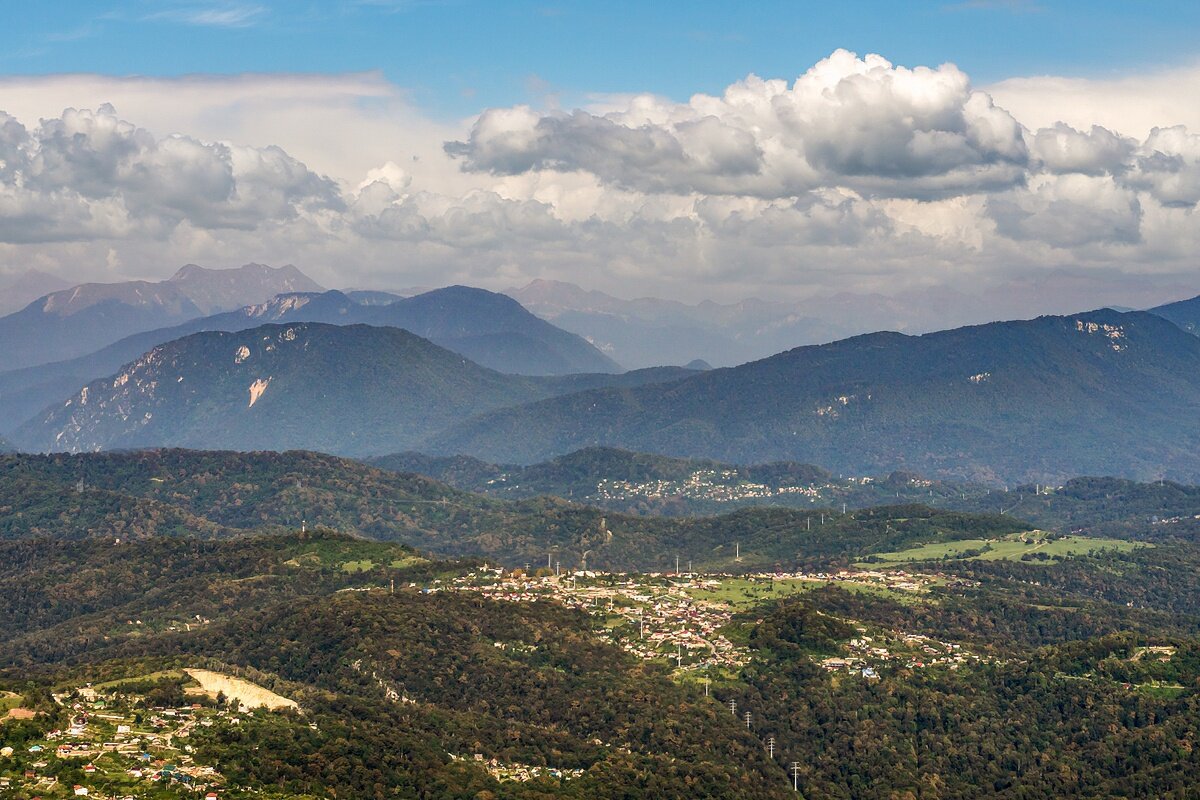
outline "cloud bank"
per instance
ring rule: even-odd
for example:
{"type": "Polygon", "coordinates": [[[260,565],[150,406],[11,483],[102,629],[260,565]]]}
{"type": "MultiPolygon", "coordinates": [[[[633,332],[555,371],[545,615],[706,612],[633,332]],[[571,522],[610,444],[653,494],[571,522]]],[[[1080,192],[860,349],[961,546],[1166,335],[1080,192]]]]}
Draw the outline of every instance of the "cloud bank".
{"type": "MultiPolygon", "coordinates": [[[[1143,129],[1147,115],[1132,115],[1127,128],[1107,113],[1088,119],[1078,98],[1066,120],[1035,104],[1032,83],[979,88],[955,65],[902,67],[879,56],[837,51],[792,81],[746,76],[715,96],[698,94],[684,103],[649,95],[598,98],[588,107],[561,111],[519,106],[488,109],[458,124],[428,120],[380,76],[262,76],[164,81],[69,76],[0,80],[0,181],[0,269],[40,267],[84,278],[159,276],[185,260],[228,265],[248,260],[294,261],[329,285],[432,285],[460,281],[501,288],[539,277],[569,280],[624,295],[654,292],[688,299],[950,289],[973,292],[1057,275],[1092,276],[1061,302],[1143,302],[1191,284],[1200,229],[1200,139],[1178,97],[1146,96],[1145,105],[1161,112],[1162,124],[1143,129]],[[1145,288],[1146,297],[1128,297],[1131,278],[1145,288]]],[[[1061,96],[1050,84],[1047,103],[1061,96]]]]}

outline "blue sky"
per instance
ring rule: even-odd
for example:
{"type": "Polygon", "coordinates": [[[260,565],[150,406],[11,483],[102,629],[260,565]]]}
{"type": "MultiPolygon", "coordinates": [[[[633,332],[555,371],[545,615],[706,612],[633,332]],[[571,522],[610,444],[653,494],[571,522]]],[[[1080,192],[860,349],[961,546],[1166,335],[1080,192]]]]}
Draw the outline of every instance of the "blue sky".
{"type": "Polygon", "coordinates": [[[29,75],[68,72],[170,76],[192,73],[381,71],[390,81],[411,91],[413,101],[436,117],[467,115],[489,106],[544,101],[551,92],[565,107],[580,103],[591,93],[656,92],[681,100],[698,91],[715,93],[747,73],[792,78],[836,48],[884,53],[894,63],[911,65],[955,62],[979,84],[1014,76],[1046,74],[1094,77],[1195,62],[1200,2],[1057,2],[1053,0],[943,0],[939,2],[618,2],[371,0],[340,2],[293,0],[198,0],[162,1],[49,0],[35,3],[9,3],[0,35],[0,73],[29,75]]]}

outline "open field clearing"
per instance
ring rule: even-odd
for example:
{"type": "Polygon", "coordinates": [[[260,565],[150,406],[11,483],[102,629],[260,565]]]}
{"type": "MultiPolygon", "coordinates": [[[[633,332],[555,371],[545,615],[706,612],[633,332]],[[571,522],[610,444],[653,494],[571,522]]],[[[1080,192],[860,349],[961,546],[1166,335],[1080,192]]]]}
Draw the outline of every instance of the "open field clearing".
{"type": "Polygon", "coordinates": [[[1052,538],[1041,534],[1035,535],[1018,533],[999,539],[969,539],[922,545],[895,552],[873,554],[872,560],[860,565],[878,567],[916,562],[949,559],[988,560],[1020,560],[1027,556],[1056,560],[1103,550],[1110,551],[1127,552],[1147,544],[1132,541],[1075,536],[1052,538]]]}
{"type": "Polygon", "coordinates": [[[687,594],[695,599],[726,604],[737,610],[748,609],[760,604],[816,589],[831,584],[850,592],[868,594],[885,597],[903,602],[912,600],[912,593],[894,590],[886,586],[851,580],[827,580],[800,578],[777,579],[773,581],[757,578],[724,578],[716,588],[687,589],[687,594]]]}
{"type": "Polygon", "coordinates": [[[249,708],[264,707],[270,710],[285,708],[299,708],[296,702],[247,681],[208,670],[198,669],[185,670],[200,686],[205,692],[213,696],[222,694],[249,708]]]}
{"type": "Polygon", "coordinates": [[[18,713],[25,710],[20,708],[22,701],[22,697],[18,694],[11,692],[4,691],[0,693],[0,719],[9,716],[16,718],[27,718],[18,713]]]}

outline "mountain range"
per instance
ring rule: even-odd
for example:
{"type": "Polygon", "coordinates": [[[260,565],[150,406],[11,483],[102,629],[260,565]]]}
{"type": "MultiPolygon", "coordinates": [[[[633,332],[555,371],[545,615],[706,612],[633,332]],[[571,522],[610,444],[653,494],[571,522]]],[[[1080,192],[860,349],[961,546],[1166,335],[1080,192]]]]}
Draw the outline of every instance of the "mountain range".
{"type": "MultiPolygon", "coordinates": [[[[522,287],[505,290],[526,308],[565,329],[577,333],[626,366],[635,367],[664,363],[684,363],[700,357],[717,366],[734,366],[807,344],[820,344],[875,331],[897,331],[918,334],[1000,319],[1075,311],[1056,299],[1062,286],[1016,283],[977,296],[942,287],[903,291],[893,295],[840,292],[797,301],[750,299],[729,303],[706,301],[692,304],[653,297],[624,299],[562,281],[536,280],[522,287]]],[[[1151,310],[1171,318],[1174,304],[1151,310]]],[[[1200,316],[1193,310],[1191,320],[1196,323],[1200,316]]]]}
{"type": "Polygon", "coordinates": [[[338,325],[363,324],[404,328],[493,369],[512,374],[557,375],[621,371],[617,365],[580,337],[561,330],[525,310],[510,297],[482,290],[455,286],[404,299],[387,293],[344,293],[336,291],[281,294],[264,302],[166,327],[135,333],[86,355],[62,361],[0,372],[0,421],[0,431],[7,431],[92,381],[111,374],[156,346],[202,331],[239,331],[266,323],[319,322],[338,325]]]}
{"type": "Polygon", "coordinates": [[[1200,461],[1193,455],[1200,438],[1200,340],[1152,313],[1103,310],[1078,315],[982,325],[914,337],[895,333],[869,334],[822,346],[802,347],[738,367],[711,371],[669,384],[581,393],[490,413],[438,435],[421,448],[433,453],[470,455],[501,463],[531,463],[588,446],[603,445],[744,463],[785,459],[819,464],[847,474],[879,474],[898,469],[987,482],[1031,481],[1087,473],[1143,477],[1200,475],[1200,461]]]}
{"type": "Polygon", "coordinates": [[[13,314],[0,318],[0,338],[7,346],[0,351],[0,370],[10,370],[74,358],[91,352],[131,334],[180,323],[200,316],[265,301],[283,292],[318,291],[322,288],[292,266],[274,268],[259,264],[249,264],[234,270],[212,270],[188,264],[163,282],[133,281],[109,284],[89,283],[44,295],[13,314]]]}
{"type": "Polygon", "coordinates": [[[694,374],[681,368],[614,374],[531,377],[503,374],[486,368],[410,332],[392,327],[298,323],[291,325],[266,325],[234,332],[215,331],[193,334],[151,349],[110,377],[93,381],[14,432],[14,440],[30,449],[79,451],[152,446],[279,450],[301,448],[352,454],[382,453],[411,447],[453,423],[485,411],[568,392],[609,385],[625,386],[694,374]]]}
{"type": "Polygon", "coordinates": [[[435,454],[473,456],[497,463],[533,463],[596,444],[742,464],[775,461],[818,463],[845,475],[876,475],[898,470],[992,484],[1054,479],[1081,474],[1189,478],[1200,475],[1196,446],[1200,438],[1200,340],[1152,313],[1103,311],[977,326],[915,337],[887,332],[793,350],[743,366],[697,373],[679,369],[606,376],[535,378],[501,375],[413,335],[392,328],[341,327],[312,323],[197,335],[164,345],[28,423],[11,437],[26,448],[74,450],[161,445],[248,449],[301,447],[362,456],[414,449],[435,454]]]}

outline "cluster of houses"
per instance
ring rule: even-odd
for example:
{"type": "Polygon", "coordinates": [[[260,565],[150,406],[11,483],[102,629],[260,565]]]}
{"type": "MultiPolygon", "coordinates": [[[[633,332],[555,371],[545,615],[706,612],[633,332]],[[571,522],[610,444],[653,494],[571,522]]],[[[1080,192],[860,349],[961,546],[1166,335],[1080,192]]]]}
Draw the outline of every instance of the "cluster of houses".
{"type": "MultiPolygon", "coordinates": [[[[142,697],[120,693],[104,694],[87,685],[72,691],[53,695],[55,700],[68,711],[68,726],[50,731],[25,747],[26,754],[19,759],[23,768],[0,779],[0,789],[19,789],[24,793],[39,792],[54,795],[115,799],[134,796],[104,791],[99,787],[116,785],[131,787],[143,781],[175,786],[208,800],[215,800],[222,778],[212,767],[195,764],[187,739],[196,726],[209,727],[222,722],[235,725],[241,721],[236,712],[204,708],[197,704],[176,708],[135,709],[142,697]],[[84,783],[61,787],[48,759],[72,760],[82,772],[84,783]]],[[[10,747],[0,748],[0,771],[5,771],[5,761],[15,762],[18,754],[10,747]]]]}
{"type": "Polygon", "coordinates": [[[819,486],[815,485],[774,487],[764,484],[739,480],[739,472],[728,470],[698,470],[682,480],[658,480],[642,482],[609,479],[601,480],[592,499],[596,501],[624,501],[637,498],[660,499],[677,497],[716,502],[733,502],[768,499],[785,495],[809,497],[815,501],[822,496],[822,491],[836,488],[831,485],[819,486]]]}
{"type": "Polygon", "coordinates": [[[479,592],[493,599],[514,602],[552,601],[598,615],[617,623],[607,625],[601,635],[639,657],[649,659],[670,658],[681,668],[692,669],[710,666],[735,667],[745,663],[747,655],[724,636],[720,629],[729,622],[731,612],[723,605],[693,598],[687,591],[702,586],[702,581],[682,576],[606,574],[589,571],[539,577],[495,571],[459,579],[456,588],[479,592]]]}
{"type": "Polygon", "coordinates": [[[667,657],[673,659],[680,668],[739,667],[749,658],[745,650],[736,646],[721,632],[731,619],[731,612],[723,605],[693,598],[679,587],[673,587],[666,592],[654,594],[631,594],[630,598],[636,605],[614,610],[623,617],[628,625],[620,635],[612,628],[607,634],[624,648],[642,658],[649,659],[667,657]]]}
{"type": "Polygon", "coordinates": [[[524,782],[540,778],[550,778],[558,780],[569,780],[584,775],[584,769],[571,769],[502,762],[495,758],[485,759],[483,755],[476,753],[471,759],[451,754],[452,759],[458,761],[471,761],[487,770],[490,775],[497,780],[503,782],[509,781],[524,782]]]}
{"type": "MultiPolygon", "coordinates": [[[[655,574],[635,575],[582,572],[532,577],[519,570],[511,572],[495,569],[456,579],[453,589],[479,592],[491,598],[511,602],[556,602],[604,617],[606,624],[600,635],[643,659],[670,659],[682,670],[700,670],[712,667],[737,668],[747,663],[749,652],[733,643],[722,632],[733,616],[730,606],[719,598],[724,581],[733,576],[655,574]]],[[[955,669],[967,663],[986,660],[956,644],[906,632],[881,632],[869,637],[864,627],[858,636],[844,644],[842,653],[819,662],[828,671],[858,674],[869,680],[877,679],[883,667],[927,668],[940,666],[955,669]]],[[[737,577],[767,584],[790,582],[850,584],[898,592],[925,593],[935,584],[976,583],[940,574],[911,573],[903,570],[844,569],[826,572],[774,572],[737,577]]],[[[497,642],[497,647],[520,649],[529,645],[497,642]]]]}
{"type": "Polygon", "coordinates": [[[820,662],[827,671],[859,673],[866,679],[878,679],[878,669],[884,666],[901,666],[911,669],[919,669],[942,666],[954,670],[967,663],[985,661],[985,657],[968,651],[956,643],[940,641],[921,634],[899,633],[873,637],[860,632],[860,636],[848,641],[845,646],[846,655],[826,658],[820,662]]]}

